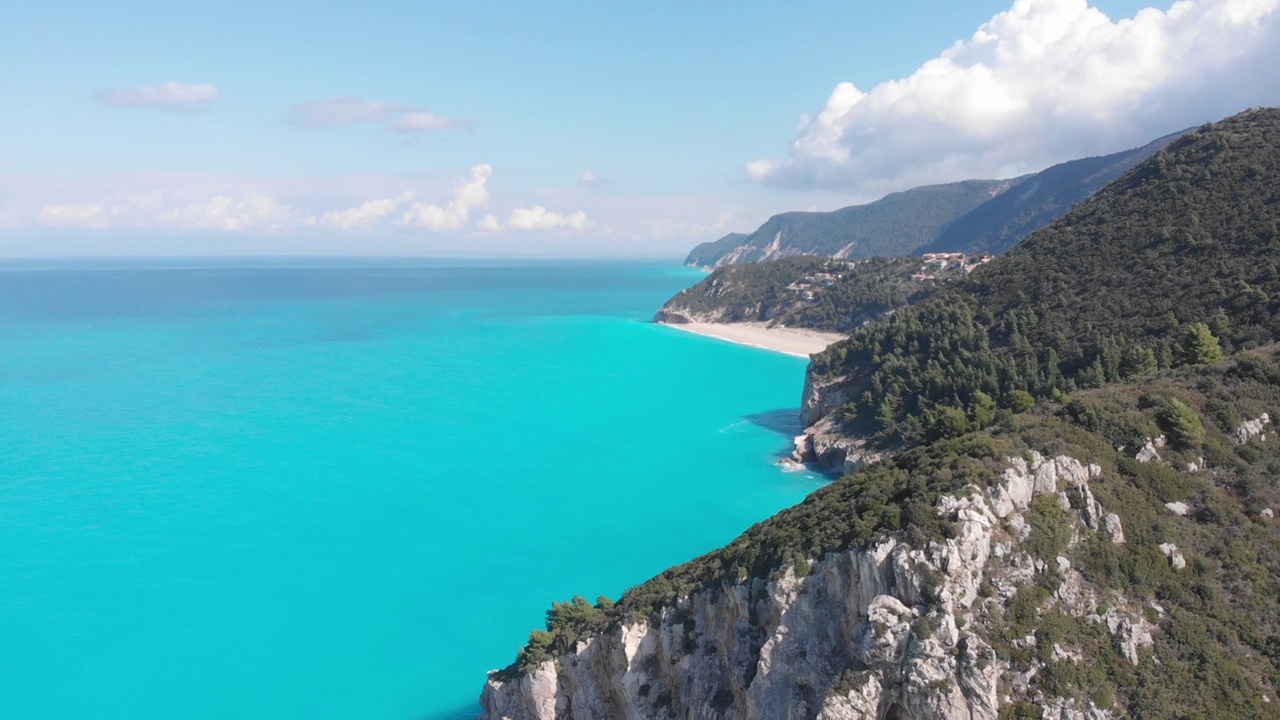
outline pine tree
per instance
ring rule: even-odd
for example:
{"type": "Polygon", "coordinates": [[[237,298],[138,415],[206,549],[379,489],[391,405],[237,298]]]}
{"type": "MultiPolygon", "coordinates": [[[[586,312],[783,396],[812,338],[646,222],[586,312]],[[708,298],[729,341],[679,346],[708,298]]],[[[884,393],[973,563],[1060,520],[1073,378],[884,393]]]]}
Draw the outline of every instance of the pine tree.
{"type": "Polygon", "coordinates": [[[1205,323],[1192,323],[1188,328],[1184,337],[1182,347],[1182,360],[1184,364],[1207,364],[1216,362],[1222,359],[1223,355],[1220,343],[1205,323]]]}

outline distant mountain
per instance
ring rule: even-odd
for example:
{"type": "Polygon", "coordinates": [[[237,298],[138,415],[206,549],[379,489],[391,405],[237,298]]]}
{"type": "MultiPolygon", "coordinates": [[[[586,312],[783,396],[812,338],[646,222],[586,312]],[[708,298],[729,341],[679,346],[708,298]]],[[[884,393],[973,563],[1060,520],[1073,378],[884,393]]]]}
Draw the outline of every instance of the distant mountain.
{"type": "Polygon", "coordinates": [[[826,212],[794,212],[775,215],[752,234],[734,233],[716,241],[697,245],[686,259],[686,264],[707,267],[764,261],[795,255],[817,255],[849,259],[933,252],[999,253],[1018,243],[1030,233],[1044,227],[1184,133],[1167,135],[1139,148],[1062,163],[1035,174],[1009,180],[974,180],[941,185],[925,186],[890,195],[872,203],[826,212]]]}
{"type": "Polygon", "coordinates": [[[735,234],[695,247],[686,260],[686,264],[708,267],[764,261],[801,254],[853,259],[877,256],[909,255],[918,248],[936,241],[949,224],[1009,189],[1022,179],[1008,180],[975,180],[920,187],[888,195],[878,201],[828,212],[789,212],[773,216],[750,235],[735,234]]]}
{"type": "Polygon", "coordinates": [[[1029,177],[960,218],[946,227],[937,241],[920,248],[919,252],[999,253],[1013,246],[1030,234],[1065,214],[1070,209],[1163,148],[1187,131],[1183,130],[1158,139],[1142,147],[1104,156],[1080,159],[1056,165],[1029,177]]]}

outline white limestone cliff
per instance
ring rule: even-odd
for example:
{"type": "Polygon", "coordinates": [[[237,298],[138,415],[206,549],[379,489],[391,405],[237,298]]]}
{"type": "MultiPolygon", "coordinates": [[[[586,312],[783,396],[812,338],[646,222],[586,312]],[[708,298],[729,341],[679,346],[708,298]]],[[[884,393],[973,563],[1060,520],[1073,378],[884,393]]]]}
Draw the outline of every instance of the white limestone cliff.
{"type": "MultiPolygon", "coordinates": [[[[1114,542],[1124,542],[1118,517],[1099,506],[1088,486],[1103,470],[1066,456],[1045,457],[1032,453],[1030,458],[1009,458],[1001,482],[985,491],[973,486],[937,501],[936,513],[955,522],[954,536],[916,548],[889,536],[868,547],[829,554],[810,563],[807,573],[784,567],[770,577],[720,585],[683,597],[651,618],[623,623],[516,678],[492,674],[482,696],[483,720],[663,720],[679,718],[722,718],[726,720],[845,720],[894,717],[903,720],[994,720],[1010,688],[1001,686],[1006,668],[977,630],[992,608],[1012,598],[1020,585],[1041,578],[1060,578],[1060,587],[1051,602],[1069,614],[1107,627],[1122,655],[1137,663],[1140,649],[1152,643],[1150,623],[1115,594],[1100,597],[1068,563],[1042,563],[1019,548],[1030,532],[1024,513],[1038,495],[1056,496],[1081,533],[1102,532],[1114,542]],[[1103,617],[1093,614],[1104,599],[1109,608],[1103,617]],[[996,593],[982,592],[987,583],[996,593]]],[[[1079,707],[1059,698],[1036,697],[1059,718],[1107,718],[1106,708],[1079,707]]],[[[1055,651],[1071,658],[1070,648],[1055,651]]]]}

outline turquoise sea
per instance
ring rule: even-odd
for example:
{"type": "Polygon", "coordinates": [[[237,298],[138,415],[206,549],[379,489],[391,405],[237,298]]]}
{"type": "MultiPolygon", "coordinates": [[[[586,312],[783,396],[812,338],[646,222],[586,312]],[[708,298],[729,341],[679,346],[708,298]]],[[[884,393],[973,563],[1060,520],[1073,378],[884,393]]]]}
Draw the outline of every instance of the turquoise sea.
{"type": "Polygon", "coordinates": [[[667,567],[708,551],[816,488],[821,479],[772,465],[793,433],[805,361],[690,335],[646,322],[663,300],[701,276],[686,268],[630,263],[295,260],[113,261],[0,263],[0,718],[433,720],[474,717],[486,670],[506,665],[554,598],[614,596],[667,567]]]}

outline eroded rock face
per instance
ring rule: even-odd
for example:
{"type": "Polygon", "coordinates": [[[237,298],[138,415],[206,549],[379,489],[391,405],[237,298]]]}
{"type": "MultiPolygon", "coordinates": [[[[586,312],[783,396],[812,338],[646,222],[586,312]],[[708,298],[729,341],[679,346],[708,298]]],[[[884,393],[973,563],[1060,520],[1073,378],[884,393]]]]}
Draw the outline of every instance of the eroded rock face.
{"type": "Polygon", "coordinates": [[[813,426],[850,400],[845,377],[818,378],[810,371],[806,376],[801,403],[801,421],[805,427],[813,426]]]}
{"type": "MultiPolygon", "coordinates": [[[[1138,614],[1114,606],[1105,616],[1090,615],[1101,600],[1067,562],[1047,567],[1018,548],[1029,532],[1023,515],[1036,495],[1080,494],[1073,506],[1082,529],[1119,535],[1119,518],[1098,506],[1087,486],[1102,470],[1069,457],[1010,458],[1001,483],[984,491],[973,487],[938,500],[936,513],[955,522],[955,536],[914,548],[890,537],[864,549],[830,554],[812,563],[803,578],[787,567],[770,578],[752,578],[689,595],[645,622],[620,625],[518,679],[491,678],[483,693],[484,720],[544,720],[720,718],[727,720],[844,720],[895,717],[904,720],[993,720],[998,716],[1001,678],[1007,667],[974,629],[986,603],[1002,603],[1038,574],[1058,572],[1064,579],[1053,601],[1067,613],[1107,626],[1124,656],[1137,663],[1139,647],[1151,644],[1151,626],[1138,614]],[[999,594],[983,600],[981,587],[989,581],[999,594]]],[[[1107,717],[1103,710],[1062,705],[1054,717],[1107,717]]]]}

